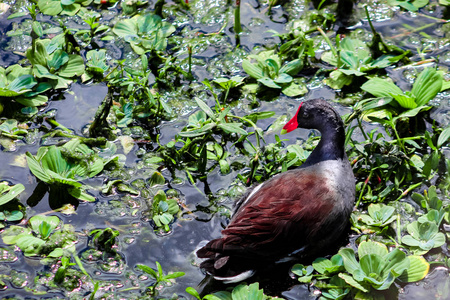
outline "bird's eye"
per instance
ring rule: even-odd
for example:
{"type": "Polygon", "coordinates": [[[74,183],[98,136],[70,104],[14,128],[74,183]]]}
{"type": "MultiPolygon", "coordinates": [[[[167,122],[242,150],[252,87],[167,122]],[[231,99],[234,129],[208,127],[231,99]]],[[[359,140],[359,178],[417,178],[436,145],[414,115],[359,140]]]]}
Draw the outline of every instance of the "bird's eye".
{"type": "Polygon", "coordinates": [[[303,114],[303,118],[309,118],[309,113],[305,112],[303,114]]]}

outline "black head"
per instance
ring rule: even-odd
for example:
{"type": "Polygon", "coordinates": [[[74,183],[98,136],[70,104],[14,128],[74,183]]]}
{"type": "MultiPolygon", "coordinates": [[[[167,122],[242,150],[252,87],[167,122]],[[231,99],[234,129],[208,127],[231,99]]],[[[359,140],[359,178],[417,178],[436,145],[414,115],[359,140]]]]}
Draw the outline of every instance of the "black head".
{"type": "Polygon", "coordinates": [[[327,101],[320,99],[315,99],[307,101],[301,103],[295,115],[283,128],[284,133],[286,133],[294,130],[297,128],[316,129],[322,132],[327,129],[335,129],[343,126],[342,121],[338,113],[334,109],[327,101]]]}

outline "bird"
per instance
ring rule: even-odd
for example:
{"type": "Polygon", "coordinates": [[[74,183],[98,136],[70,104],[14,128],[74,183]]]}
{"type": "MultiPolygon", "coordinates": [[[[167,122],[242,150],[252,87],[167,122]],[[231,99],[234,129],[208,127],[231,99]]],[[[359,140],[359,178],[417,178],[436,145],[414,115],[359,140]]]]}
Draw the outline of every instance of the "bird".
{"type": "Polygon", "coordinates": [[[355,195],[355,178],[345,151],[345,131],[342,119],[336,111],[325,99],[312,99],[301,103],[295,115],[283,128],[281,134],[300,128],[318,130],[321,134],[320,142],[301,166],[276,175],[259,185],[249,190],[242,198],[237,201],[230,222],[221,233],[221,237],[210,241],[195,252],[197,257],[203,260],[199,266],[209,275],[225,284],[239,282],[251,277],[258,271],[259,266],[311,259],[334,247],[345,234],[354,205],[355,195]]]}

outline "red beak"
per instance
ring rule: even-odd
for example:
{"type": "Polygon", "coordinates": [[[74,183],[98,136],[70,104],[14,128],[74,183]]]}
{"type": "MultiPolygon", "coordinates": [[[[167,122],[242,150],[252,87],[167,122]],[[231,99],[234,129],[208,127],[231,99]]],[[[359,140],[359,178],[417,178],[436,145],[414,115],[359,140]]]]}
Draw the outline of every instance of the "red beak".
{"type": "Polygon", "coordinates": [[[304,102],[302,102],[299,107],[296,113],[292,119],[288,122],[286,124],[281,132],[281,134],[284,134],[292,131],[298,128],[298,122],[297,120],[298,114],[300,110],[303,103],[304,102]]]}

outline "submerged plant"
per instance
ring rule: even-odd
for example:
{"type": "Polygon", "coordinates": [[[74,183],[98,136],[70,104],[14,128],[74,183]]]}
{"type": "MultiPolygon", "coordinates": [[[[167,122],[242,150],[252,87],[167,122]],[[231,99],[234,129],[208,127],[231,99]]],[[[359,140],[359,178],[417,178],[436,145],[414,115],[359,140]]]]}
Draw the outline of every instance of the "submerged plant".
{"type": "Polygon", "coordinates": [[[21,193],[26,189],[22,184],[11,185],[10,186],[8,182],[4,181],[0,183],[0,207],[3,207],[0,210],[0,228],[4,228],[5,226],[2,222],[11,222],[20,221],[24,217],[23,212],[15,207],[11,209],[4,206],[9,203],[13,200],[21,193]]]}
{"type": "Polygon", "coordinates": [[[118,230],[115,230],[111,228],[106,228],[104,229],[98,229],[94,230],[89,233],[90,236],[93,236],[92,239],[94,243],[100,251],[113,252],[115,251],[113,247],[116,243],[116,239],[119,235],[120,234],[118,230]]]}

